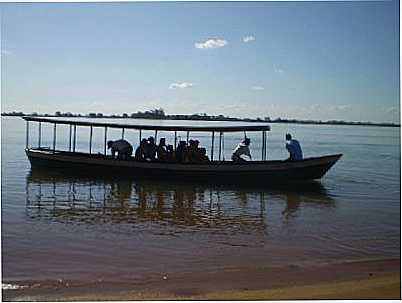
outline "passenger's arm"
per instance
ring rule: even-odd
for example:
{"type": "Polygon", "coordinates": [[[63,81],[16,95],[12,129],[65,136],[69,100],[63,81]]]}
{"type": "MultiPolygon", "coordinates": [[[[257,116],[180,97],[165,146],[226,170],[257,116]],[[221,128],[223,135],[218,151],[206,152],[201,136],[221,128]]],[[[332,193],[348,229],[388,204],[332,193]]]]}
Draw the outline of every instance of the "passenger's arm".
{"type": "Polygon", "coordinates": [[[246,154],[250,159],[251,160],[252,159],[251,155],[250,150],[251,149],[247,148],[246,154]]]}

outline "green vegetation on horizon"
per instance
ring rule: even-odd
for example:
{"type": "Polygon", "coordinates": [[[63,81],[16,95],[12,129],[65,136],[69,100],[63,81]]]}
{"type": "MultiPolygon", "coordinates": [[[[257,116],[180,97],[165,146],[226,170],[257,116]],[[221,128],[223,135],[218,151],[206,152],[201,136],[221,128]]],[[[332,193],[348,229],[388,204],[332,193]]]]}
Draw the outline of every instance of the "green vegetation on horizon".
{"type": "Polygon", "coordinates": [[[307,124],[345,125],[377,126],[394,127],[400,127],[400,124],[391,123],[383,122],[385,123],[367,122],[369,121],[362,122],[335,120],[321,121],[323,120],[304,120],[281,118],[272,119],[269,117],[259,118],[261,117],[253,118],[239,118],[220,115],[215,116],[204,113],[199,113],[188,115],[181,114],[169,115],[166,114],[162,108],[143,112],[139,112],[128,114],[127,113],[106,115],[101,113],[76,114],[69,112],[64,113],[57,111],[53,114],[40,114],[36,112],[31,113],[17,112],[5,112],[1,113],[1,116],[26,116],[49,117],[67,117],[90,118],[134,118],[149,119],[172,120],[187,120],[210,121],[230,121],[253,122],[284,123],[307,124]]]}

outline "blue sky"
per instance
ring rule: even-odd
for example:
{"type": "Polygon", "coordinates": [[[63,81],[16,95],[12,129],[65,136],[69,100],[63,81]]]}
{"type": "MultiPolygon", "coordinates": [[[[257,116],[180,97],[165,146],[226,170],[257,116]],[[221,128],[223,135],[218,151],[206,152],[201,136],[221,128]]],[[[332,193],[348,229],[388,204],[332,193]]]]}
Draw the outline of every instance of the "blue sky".
{"type": "Polygon", "coordinates": [[[199,113],[220,114],[243,117],[282,117],[307,119],[399,122],[399,4],[395,1],[373,1],[369,2],[219,2],[71,3],[1,4],[2,111],[49,112],[61,111],[79,112],[128,113],[161,107],[168,113],[199,113]]]}

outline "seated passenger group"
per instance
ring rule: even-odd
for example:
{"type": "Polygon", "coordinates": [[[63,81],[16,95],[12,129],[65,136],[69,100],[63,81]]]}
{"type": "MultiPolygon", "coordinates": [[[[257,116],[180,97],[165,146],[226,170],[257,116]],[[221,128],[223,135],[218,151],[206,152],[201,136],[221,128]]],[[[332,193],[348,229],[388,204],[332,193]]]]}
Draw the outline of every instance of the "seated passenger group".
{"type": "MultiPolygon", "coordinates": [[[[175,151],[174,145],[166,145],[166,138],[161,138],[158,145],[155,144],[154,136],[147,139],[142,139],[135,152],[134,159],[137,161],[153,161],[168,162],[191,163],[200,163],[209,162],[209,158],[206,154],[206,149],[202,147],[199,147],[199,140],[189,140],[189,144],[184,141],[180,141],[175,151]]],[[[108,148],[111,149],[112,156],[115,157],[116,152],[118,153],[117,158],[120,159],[128,159],[132,156],[133,149],[130,143],[123,139],[115,141],[108,141],[108,148]]]]}
{"type": "MultiPolygon", "coordinates": [[[[173,145],[166,145],[166,138],[161,138],[157,146],[153,137],[152,136],[147,139],[142,139],[137,149],[136,148],[134,159],[137,161],[152,161],[167,162],[190,163],[204,163],[210,161],[206,153],[206,149],[202,147],[199,147],[199,140],[189,140],[188,144],[184,141],[180,141],[176,149],[174,149],[173,145]]],[[[111,153],[114,158],[117,152],[117,159],[127,160],[131,158],[133,151],[132,145],[127,141],[123,139],[114,141],[108,141],[107,143],[108,149],[111,149],[111,153]]],[[[250,147],[250,138],[246,138],[240,143],[239,143],[233,152],[231,158],[233,162],[240,163],[248,162],[244,157],[245,156],[250,160],[252,160],[249,145],[250,147]]],[[[286,161],[299,161],[303,159],[303,153],[299,142],[292,138],[291,134],[286,134],[286,148],[289,153],[289,157],[286,161]]]]}

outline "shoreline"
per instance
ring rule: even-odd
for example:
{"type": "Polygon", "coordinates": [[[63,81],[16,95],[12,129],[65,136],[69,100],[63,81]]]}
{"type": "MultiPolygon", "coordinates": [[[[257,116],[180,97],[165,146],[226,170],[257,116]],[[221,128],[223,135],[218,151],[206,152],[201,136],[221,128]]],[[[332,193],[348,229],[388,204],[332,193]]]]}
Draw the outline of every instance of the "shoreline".
{"type": "MultiPolygon", "coordinates": [[[[104,300],[210,300],[305,299],[400,299],[400,259],[385,259],[381,260],[344,262],[331,264],[306,266],[291,265],[283,267],[266,267],[228,268],[214,272],[205,272],[168,275],[156,275],[145,277],[141,281],[107,282],[49,281],[45,282],[35,281],[24,283],[30,287],[18,289],[3,289],[2,300],[7,301],[87,301],[104,300]]],[[[15,283],[2,281],[4,283],[15,283]]]]}
{"type": "Polygon", "coordinates": [[[338,120],[330,120],[326,121],[314,120],[282,119],[278,120],[269,120],[249,118],[238,118],[232,117],[222,118],[211,116],[208,118],[198,118],[191,115],[167,115],[162,117],[154,116],[137,116],[133,117],[129,116],[126,117],[113,115],[109,116],[108,115],[102,116],[75,115],[69,116],[63,115],[59,116],[46,114],[45,115],[19,114],[6,114],[2,113],[0,116],[7,117],[21,117],[25,116],[43,118],[74,118],[97,119],[137,119],[154,120],[169,121],[173,120],[192,121],[217,122],[234,122],[257,123],[268,123],[273,124],[278,123],[304,125],[311,125],[354,126],[393,127],[400,128],[400,124],[383,122],[344,121],[338,120]]]}

